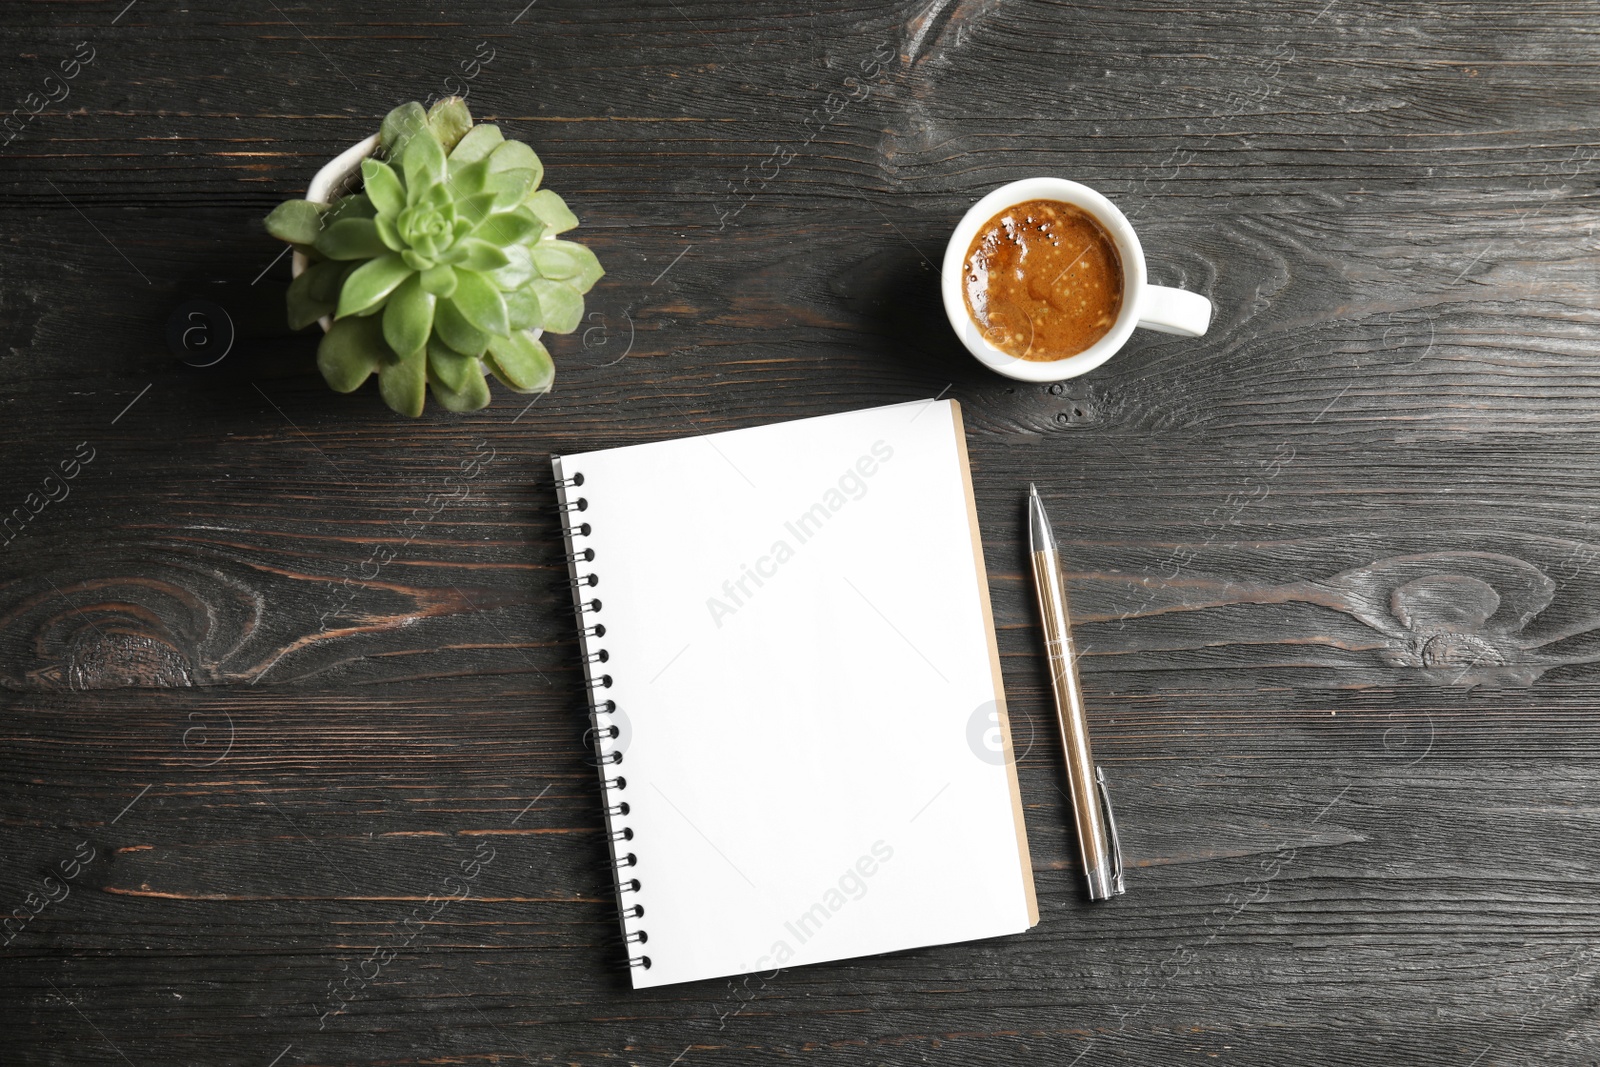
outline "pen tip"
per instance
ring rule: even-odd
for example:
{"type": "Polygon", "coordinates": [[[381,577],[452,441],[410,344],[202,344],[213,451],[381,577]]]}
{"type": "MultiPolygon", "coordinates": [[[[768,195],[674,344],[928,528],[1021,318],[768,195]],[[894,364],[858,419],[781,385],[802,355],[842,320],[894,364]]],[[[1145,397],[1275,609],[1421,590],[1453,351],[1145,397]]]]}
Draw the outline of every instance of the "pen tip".
{"type": "Polygon", "coordinates": [[[1029,515],[1029,536],[1030,552],[1055,549],[1055,540],[1053,532],[1036,485],[1030,482],[1029,515]]]}

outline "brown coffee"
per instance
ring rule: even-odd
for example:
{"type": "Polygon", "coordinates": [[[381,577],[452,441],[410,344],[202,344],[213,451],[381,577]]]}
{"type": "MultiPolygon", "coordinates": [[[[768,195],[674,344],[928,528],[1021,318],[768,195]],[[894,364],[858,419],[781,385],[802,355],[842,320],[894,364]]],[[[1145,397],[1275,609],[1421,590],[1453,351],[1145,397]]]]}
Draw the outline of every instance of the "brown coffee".
{"type": "Polygon", "coordinates": [[[1026,360],[1053,361],[1084,352],[1111,330],[1121,310],[1123,297],[1123,270],[1114,239],[1092,215],[1071,204],[1048,200],[1032,200],[1006,208],[980,227],[967,252],[962,276],[967,310],[986,340],[1006,353],[1026,360]]]}

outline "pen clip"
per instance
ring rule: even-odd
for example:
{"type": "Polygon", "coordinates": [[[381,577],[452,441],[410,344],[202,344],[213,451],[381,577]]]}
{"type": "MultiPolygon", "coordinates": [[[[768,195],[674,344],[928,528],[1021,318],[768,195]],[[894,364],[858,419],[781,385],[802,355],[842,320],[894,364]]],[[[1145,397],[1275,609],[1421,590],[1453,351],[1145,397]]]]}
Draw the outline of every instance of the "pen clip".
{"type": "Polygon", "coordinates": [[[1098,796],[1112,856],[1112,894],[1117,895],[1125,892],[1123,857],[1113,809],[1111,803],[1103,770],[1097,765],[1095,769],[1095,779],[1098,796]]]}

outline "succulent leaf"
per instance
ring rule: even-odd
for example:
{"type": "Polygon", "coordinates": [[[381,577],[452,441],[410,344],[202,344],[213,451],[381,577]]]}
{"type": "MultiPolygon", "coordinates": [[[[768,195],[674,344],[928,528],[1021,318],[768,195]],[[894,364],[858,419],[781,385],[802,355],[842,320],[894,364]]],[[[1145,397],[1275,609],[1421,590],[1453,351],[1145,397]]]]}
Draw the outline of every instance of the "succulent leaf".
{"type": "Polygon", "coordinates": [[[529,288],[537,294],[540,305],[543,328],[553,333],[564,334],[573,332],[581,321],[583,309],[583,297],[567,283],[540,278],[529,282],[529,288]]]}
{"type": "Polygon", "coordinates": [[[400,178],[390,166],[376,159],[368,158],[362,162],[363,185],[364,190],[379,214],[390,216],[397,214],[406,206],[406,193],[400,178]]]}
{"type": "Polygon", "coordinates": [[[380,215],[373,220],[377,234],[384,245],[392,251],[399,252],[406,250],[407,246],[391,216],[380,215]]]}
{"type": "Polygon", "coordinates": [[[452,193],[459,199],[473,196],[484,191],[485,184],[490,174],[486,160],[467,163],[462,163],[452,156],[447,165],[448,180],[452,193]]]}
{"type": "Polygon", "coordinates": [[[383,317],[384,338],[391,349],[404,356],[424,348],[432,331],[436,297],[422,287],[420,275],[413,274],[397,287],[387,301],[383,317]]]}
{"type": "Polygon", "coordinates": [[[501,292],[482,274],[472,270],[456,267],[457,288],[449,301],[471,325],[492,336],[505,336],[509,330],[505,305],[501,292]]]}
{"type": "Polygon", "coordinates": [[[309,294],[315,300],[336,306],[344,279],[356,268],[359,264],[324,261],[311,265],[301,277],[309,278],[309,294]]]}
{"type": "Polygon", "coordinates": [[[544,226],[532,212],[525,208],[518,208],[512,211],[497,211],[485,217],[473,227],[473,235],[502,246],[530,243],[539,239],[543,232],[544,226]]]}
{"type": "Polygon", "coordinates": [[[415,205],[435,187],[442,184],[447,174],[447,162],[442,148],[431,132],[424,131],[408,140],[400,159],[409,204],[415,205]]]}
{"type": "Polygon", "coordinates": [[[379,368],[379,386],[381,395],[390,408],[399,413],[414,418],[420,416],[423,408],[426,390],[426,355],[424,350],[418,349],[394,361],[385,364],[379,368]]]}
{"type": "Polygon", "coordinates": [[[465,134],[450,152],[451,162],[459,162],[465,165],[487,158],[499,144],[504,143],[504,137],[498,126],[491,124],[478,124],[465,134]]]}
{"type": "Polygon", "coordinates": [[[494,193],[484,192],[457,201],[457,217],[468,222],[470,228],[483,224],[490,216],[494,206],[494,193]]]}
{"type": "Polygon", "coordinates": [[[544,170],[544,163],[539,162],[539,154],[521,141],[501,141],[490,154],[490,171],[515,171],[519,170],[538,171],[544,170]]]}
{"type": "Polygon", "coordinates": [[[580,267],[578,259],[564,246],[570,243],[552,240],[539,242],[531,250],[532,261],[542,277],[554,280],[567,280],[578,274],[580,267]]]}
{"type": "Polygon", "coordinates": [[[325,227],[340,219],[349,218],[372,218],[377,214],[377,210],[366,193],[356,193],[337,200],[323,215],[322,223],[325,227]]]}
{"type": "Polygon", "coordinates": [[[421,273],[420,277],[422,287],[429,292],[440,297],[448,297],[454,292],[456,285],[456,278],[452,267],[445,265],[438,265],[421,273]]]}
{"type": "Polygon", "coordinates": [[[470,112],[464,100],[457,95],[438,100],[427,112],[427,123],[446,153],[450,152],[473,126],[470,112]]]}
{"type": "Polygon", "coordinates": [[[437,376],[451,391],[460,392],[466,389],[471,366],[479,364],[478,357],[467,355],[451,349],[436,337],[429,340],[427,348],[430,375],[437,376]]]}
{"type": "Polygon", "coordinates": [[[540,220],[544,222],[549,233],[557,234],[577,226],[579,221],[559,195],[548,189],[541,189],[531,194],[526,201],[527,205],[540,220]]]}
{"type": "Polygon", "coordinates": [[[490,345],[489,357],[486,361],[499,379],[517,392],[531,393],[548,391],[554,379],[554,366],[548,352],[542,343],[526,331],[516,331],[509,336],[495,339],[490,345]]]}
{"type": "Polygon", "coordinates": [[[364,260],[387,254],[389,250],[379,236],[374,220],[358,218],[343,218],[329,225],[318,237],[315,243],[316,249],[330,260],[364,260]]]}
{"type": "Polygon", "coordinates": [[[578,263],[578,270],[576,274],[564,280],[580,294],[587,293],[605,273],[596,256],[590,249],[579,243],[553,239],[535,247],[551,246],[559,248],[571,255],[578,263]]]}
{"type": "Polygon", "coordinates": [[[532,288],[524,286],[504,293],[504,299],[507,307],[508,323],[513,330],[527,330],[541,328],[543,324],[542,313],[537,294],[532,288]]]}
{"type": "Polygon", "coordinates": [[[517,170],[528,170],[532,175],[532,188],[536,188],[543,174],[543,165],[536,153],[526,143],[518,141],[504,141],[489,154],[489,170],[493,173],[517,170]]]}
{"type": "Polygon", "coordinates": [[[337,311],[337,317],[359,314],[376,309],[398,285],[413,273],[413,269],[398,255],[390,253],[371,260],[360,266],[347,277],[340,295],[337,311]]]}
{"type": "Polygon", "coordinates": [[[485,352],[490,336],[471,324],[456,307],[452,299],[441,299],[436,303],[434,325],[435,331],[443,342],[456,351],[475,356],[480,356],[485,352]]]}
{"type": "Polygon", "coordinates": [[[521,204],[535,188],[535,176],[532,171],[524,169],[491,172],[485,183],[485,190],[494,193],[494,203],[497,208],[508,209],[521,204]]]}
{"type": "Polygon", "coordinates": [[[467,386],[464,391],[458,392],[447,388],[430,370],[429,379],[434,397],[442,407],[449,411],[459,413],[478,410],[486,406],[490,401],[490,391],[484,378],[481,365],[474,359],[471,375],[467,380],[467,386]]]}
{"type": "Polygon", "coordinates": [[[445,180],[441,179],[439,183],[428,187],[420,195],[417,201],[439,212],[455,211],[456,197],[445,180]]]}
{"type": "Polygon", "coordinates": [[[427,113],[418,102],[412,101],[394,109],[384,118],[380,131],[380,144],[392,159],[402,153],[413,136],[427,128],[427,113]]]}
{"type": "Polygon", "coordinates": [[[504,251],[508,258],[508,264],[489,273],[489,278],[505,295],[508,300],[512,293],[523,288],[536,274],[529,248],[520,244],[505,245],[504,251]]]}
{"type": "Polygon", "coordinates": [[[320,343],[317,360],[319,369],[329,386],[339,392],[352,392],[393,356],[384,345],[380,326],[376,319],[351,318],[336,321],[320,343]]]}
{"type": "Polygon", "coordinates": [[[273,236],[285,241],[300,245],[312,245],[322,229],[322,208],[305,199],[286,201],[274,208],[265,221],[266,230],[273,236]]]}
{"type": "Polygon", "coordinates": [[[454,264],[476,272],[485,273],[507,266],[510,262],[506,252],[495,245],[480,239],[468,237],[457,242],[447,257],[454,264]]]}
{"type": "Polygon", "coordinates": [[[334,301],[317,298],[313,293],[316,286],[316,270],[331,267],[337,270],[342,264],[320,263],[314,265],[291,282],[286,295],[289,324],[291,329],[298,330],[310,325],[325,315],[331,315],[336,306],[334,301]]]}

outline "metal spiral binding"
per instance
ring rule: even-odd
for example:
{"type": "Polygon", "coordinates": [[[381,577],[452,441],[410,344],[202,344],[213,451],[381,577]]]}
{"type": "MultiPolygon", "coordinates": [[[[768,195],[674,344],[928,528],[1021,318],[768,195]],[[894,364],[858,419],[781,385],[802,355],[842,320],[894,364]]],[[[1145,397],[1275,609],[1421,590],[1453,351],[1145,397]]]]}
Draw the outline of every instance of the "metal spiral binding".
{"type": "MultiPolygon", "coordinates": [[[[563,558],[569,570],[569,580],[563,584],[572,592],[585,673],[590,724],[582,737],[586,748],[593,744],[595,755],[588,763],[602,769],[602,790],[605,795],[608,845],[613,855],[608,867],[619,902],[619,919],[624,920],[623,943],[631,949],[648,941],[648,933],[642,929],[627,929],[626,921],[643,917],[644,907],[637,903],[621,906],[622,893],[639,893],[642,884],[638,878],[621,876],[639,863],[636,853],[617,854],[620,844],[634,840],[634,830],[627,826],[616,826],[616,821],[629,815],[630,805],[614,796],[627,788],[627,778],[608,771],[623,762],[623,752],[604,752],[603,743],[621,736],[621,728],[614,722],[605,722],[600,717],[616,714],[617,701],[603,697],[601,691],[613,687],[612,675],[593,673],[598,665],[610,662],[609,650],[592,646],[607,633],[605,625],[588,618],[602,610],[601,598],[584,595],[599,584],[599,575],[592,569],[580,574],[580,564],[592,564],[597,556],[593,547],[577,547],[574,540],[592,535],[590,523],[573,521],[589,507],[585,496],[568,499],[566,491],[585,485],[585,476],[579,472],[556,480],[560,501],[558,507],[567,535],[568,552],[563,558]]],[[[629,955],[628,966],[647,969],[652,965],[649,955],[629,955]]]]}
{"type": "MultiPolygon", "coordinates": [[[[615,739],[620,736],[620,728],[614,724],[603,727],[591,726],[585,732],[581,743],[586,748],[592,744],[591,737],[597,737],[605,739],[615,739]]],[[[619,759],[612,762],[621,762],[619,759]]]]}

